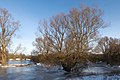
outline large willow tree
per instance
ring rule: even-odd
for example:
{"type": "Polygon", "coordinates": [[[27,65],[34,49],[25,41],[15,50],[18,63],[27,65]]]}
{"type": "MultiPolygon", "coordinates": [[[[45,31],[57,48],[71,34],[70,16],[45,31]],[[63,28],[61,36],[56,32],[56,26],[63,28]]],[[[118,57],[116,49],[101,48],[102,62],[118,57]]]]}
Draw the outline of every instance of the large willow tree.
{"type": "Polygon", "coordinates": [[[48,49],[50,50],[46,52],[53,53],[65,53],[65,55],[68,54],[73,54],[74,52],[74,60],[71,60],[72,58],[73,57],[69,58],[69,56],[65,57],[65,58],[61,64],[62,64],[63,68],[67,68],[64,70],[69,70],[77,64],[75,63],[79,63],[80,57],[78,56],[82,54],[80,53],[87,53],[90,49],[90,44],[94,42],[97,38],[97,37],[99,30],[100,29],[105,27],[105,26],[104,22],[102,18],[103,12],[98,8],[86,7],[82,7],[79,9],[75,8],[70,10],[68,14],[63,14],[65,13],[59,14],[50,18],[50,20],[44,21],[43,21],[42,25],[39,26],[39,33],[41,33],[37,39],[36,45],[37,44],[38,44],[37,46],[40,51],[43,50],[42,52],[44,52],[44,49],[48,49]]]}
{"type": "MultiPolygon", "coordinates": [[[[47,42],[43,42],[45,41],[48,41],[51,46],[49,47],[53,47],[53,50],[59,53],[66,51],[67,49],[71,49],[68,51],[73,51],[78,53],[86,51],[88,51],[90,47],[90,43],[95,41],[99,32],[100,27],[101,28],[104,28],[105,26],[104,22],[102,18],[103,13],[99,8],[83,7],[79,9],[75,8],[70,10],[68,14],[63,14],[65,13],[59,14],[50,18],[51,19],[47,21],[43,21],[42,25],[40,24],[39,28],[39,32],[42,33],[39,38],[46,38],[45,40],[41,41],[41,44],[44,43],[44,44],[46,43],[47,44],[47,42]],[[73,48],[70,48],[71,47],[73,48]]],[[[40,44],[39,45],[39,49],[41,45],[40,44]]],[[[48,46],[49,45],[44,45],[44,46],[48,46]]]]}

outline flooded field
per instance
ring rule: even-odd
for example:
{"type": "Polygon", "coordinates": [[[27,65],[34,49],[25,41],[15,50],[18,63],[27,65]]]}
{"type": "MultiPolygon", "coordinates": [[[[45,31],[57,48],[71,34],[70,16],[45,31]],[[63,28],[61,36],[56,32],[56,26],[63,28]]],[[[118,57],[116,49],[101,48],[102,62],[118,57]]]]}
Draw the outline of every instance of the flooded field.
{"type": "Polygon", "coordinates": [[[112,68],[96,67],[90,67],[82,71],[84,72],[80,73],[68,73],[64,71],[61,69],[59,69],[55,67],[47,68],[49,67],[44,67],[37,65],[29,65],[31,66],[19,67],[12,67],[4,68],[4,67],[2,68],[1,66],[0,71],[0,80],[118,80],[120,79],[119,66],[118,68],[114,67],[116,68],[112,68]]]}

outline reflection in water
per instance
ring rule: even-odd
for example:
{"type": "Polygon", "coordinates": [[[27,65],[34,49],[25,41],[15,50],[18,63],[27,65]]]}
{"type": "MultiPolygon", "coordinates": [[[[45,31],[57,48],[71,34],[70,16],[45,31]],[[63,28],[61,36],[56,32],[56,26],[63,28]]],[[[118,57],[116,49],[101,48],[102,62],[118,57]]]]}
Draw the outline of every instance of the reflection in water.
{"type": "MultiPolygon", "coordinates": [[[[51,68],[41,67],[43,66],[30,65],[32,66],[18,67],[14,67],[4,68],[0,68],[0,80],[119,80],[120,78],[120,74],[118,73],[110,73],[105,74],[101,73],[103,72],[102,68],[99,69],[98,67],[92,68],[89,70],[96,70],[94,71],[98,70],[99,73],[100,71],[101,70],[101,72],[100,74],[96,73],[98,74],[86,74],[85,72],[83,73],[68,73],[62,70],[51,67],[53,68],[51,68]]],[[[87,71],[86,69],[85,71],[87,71]]]]}

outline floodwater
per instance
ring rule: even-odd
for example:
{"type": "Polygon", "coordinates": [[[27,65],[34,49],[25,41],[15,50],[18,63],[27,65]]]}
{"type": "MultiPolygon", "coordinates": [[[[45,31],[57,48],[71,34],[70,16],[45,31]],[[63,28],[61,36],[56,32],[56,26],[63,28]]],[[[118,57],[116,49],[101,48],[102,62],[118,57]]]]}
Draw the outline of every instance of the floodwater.
{"type": "Polygon", "coordinates": [[[68,73],[57,67],[45,67],[37,65],[29,65],[31,66],[17,67],[10,67],[6,68],[0,67],[0,80],[120,80],[120,73],[117,72],[120,70],[118,67],[112,68],[96,67],[90,67],[86,69],[81,73],[68,73]],[[111,72],[112,70],[113,68],[113,72],[111,72]]]}

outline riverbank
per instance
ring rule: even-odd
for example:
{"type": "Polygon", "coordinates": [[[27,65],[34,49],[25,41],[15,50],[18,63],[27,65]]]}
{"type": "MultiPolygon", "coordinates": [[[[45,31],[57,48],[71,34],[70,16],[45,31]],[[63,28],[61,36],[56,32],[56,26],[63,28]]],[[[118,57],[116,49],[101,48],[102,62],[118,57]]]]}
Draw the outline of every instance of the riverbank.
{"type": "Polygon", "coordinates": [[[31,61],[29,60],[17,61],[12,61],[14,60],[10,61],[12,60],[8,61],[8,64],[3,66],[0,64],[0,67],[5,67],[3,68],[12,67],[22,67],[31,65],[31,61]]]}
{"type": "Polygon", "coordinates": [[[29,66],[31,64],[9,64],[4,66],[0,65],[0,67],[20,67],[29,66]]]}

